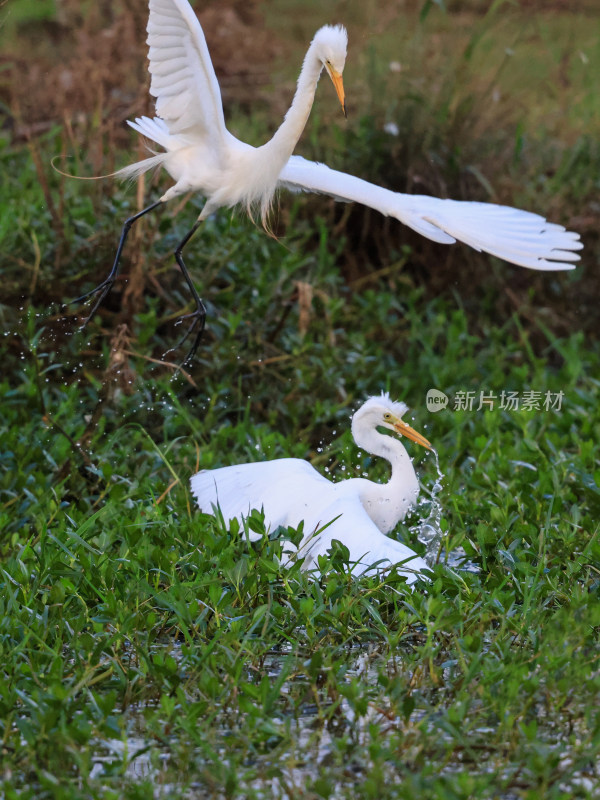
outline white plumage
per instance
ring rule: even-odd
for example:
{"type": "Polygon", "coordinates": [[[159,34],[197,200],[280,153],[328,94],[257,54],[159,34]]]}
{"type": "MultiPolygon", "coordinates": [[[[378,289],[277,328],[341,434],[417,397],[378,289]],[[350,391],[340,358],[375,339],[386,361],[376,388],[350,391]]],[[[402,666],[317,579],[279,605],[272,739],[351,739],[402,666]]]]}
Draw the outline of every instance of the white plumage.
{"type": "Polygon", "coordinates": [[[308,118],[321,71],[326,69],[333,81],[343,107],[344,99],[341,77],[346,58],[347,34],[342,26],[326,26],[317,31],[306,54],[294,101],[278,131],[266,145],[254,148],[231,135],[225,126],[220,91],[201,26],[187,0],[150,0],[150,13],[148,25],[149,65],[151,76],[150,94],[156,98],[156,118],[139,117],[128,125],[164,148],[166,152],[125,168],[118,173],[129,178],[161,164],[177,182],[160,199],[165,202],[183,193],[193,190],[203,192],[207,200],[200,217],[200,221],[220,207],[242,205],[250,213],[257,206],[264,224],[276,189],[279,174],[289,158],[308,118]]]}
{"type": "Polygon", "coordinates": [[[226,130],[219,87],[200,23],[186,0],[150,0],[148,36],[151,83],[150,92],[156,99],[156,118],[140,117],[129,125],[167,151],[123,169],[120,173],[129,177],[161,164],[177,182],[160,199],[166,201],[191,190],[202,192],[207,198],[200,220],[221,206],[243,205],[249,210],[257,204],[264,222],[277,187],[324,193],[341,200],[359,202],[395,218],[432,240],[449,245],[457,240],[518,265],[540,270],[572,269],[582,245],[577,235],[532,213],[498,205],[475,202],[463,202],[397,193],[291,154],[309,115],[320,73],[325,67],[334,81],[343,105],[344,99],[341,78],[346,58],[347,34],[342,26],[326,26],[317,32],[307,52],[292,105],[275,136],[262,147],[254,148],[235,138],[226,130]]]}
{"type": "MultiPolygon", "coordinates": [[[[397,564],[412,584],[427,564],[408,547],[386,536],[415,504],[419,490],[419,483],[407,451],[398,439],[378,432],[380,426],[408,438],[427,448],[432,447],[425,438],[401,419],[408,409],[404,404],[391,401],[387,394],[368,399],[352,417],[352,431],[356,444],[365,450],[388,460],[393,468],[389,483],[379,484],[363,478],[354,478],[333,483],[320,474],[305,460],[289,458],[237,465],[199,472],[191,478],[191,488],[201,511],[210,515],[219,508],[226,524],[235,519],[241,523],[253,509],[263,510],[266,530],[274,530],[279,526],[297,528],[302,521],[304,535],[297,554],[305,558],[303,569],[313,569],[317,564],[317,557],[326,553],[335,538],[348,547],[356,575],[375,569],[397,564]]],[[[258,538],[258,534],[250,534],[251,539],[258,538]]]]}
{"type": "Polygon", "coordinates": [[[319,77],[324,68],[330,76],[345,114],[345,103],[342,76],[346,58],[347,34],[343,26],[325,26],[316,33],[305,56],[293,101],[280,127],[269,142],[255,148],[237,139],[226,129],[219,86],[200,24],[187,0],[150,0],[148,28],[150,92],[156,99],[156,118],[138,117],[130,126],[165,150],[115,173],[124,177],[136,177],[153,168],[163,166],[175,181],[159,200],[125,221],[111,272],[100,285],[77,301],[97,293],[98,297],[86,321],[90,320],[115,282],[129,230],[140,217],[173,198],[189,192],[201,192],[207,199],[197,221],[175,250],[175,256],[196,305],[186,337],[197,332],[186,361],[196,353],[207,314],[183,259],[182,251],[203,220],[219,208],[240,205],[252,215],[256,209],[265,225],[276,188],[324,193],[343,201],[356,201],[395,218],[436,242],[450,244],[457,240],[518,265],[540,270],[572,269],[582,245],[578,235],[533,213],[498,205],[447,200],[397,193],[292,154],[310,113],[319,77]]]}
{"type": "Polygon", "coordinates": [[[292,156],[280,174],[280,181],[290,190],[319,192],[332,195],[341,200],[358,202],[373,208],[385,215],[394,217],[424,236],[442,244],[452,244],[458,240],[480,251],[484,251],[517,265],[544,271],[571,269],[580,256],[574,251],[582,248],[578,233],[566,231],[563,226],[549,223],[540,215],[501,205],[440,199],[423,195],[408,195],[394,192],[350,175],[333,170],[322,164],[316,164],[298,156],[292,156]]]}

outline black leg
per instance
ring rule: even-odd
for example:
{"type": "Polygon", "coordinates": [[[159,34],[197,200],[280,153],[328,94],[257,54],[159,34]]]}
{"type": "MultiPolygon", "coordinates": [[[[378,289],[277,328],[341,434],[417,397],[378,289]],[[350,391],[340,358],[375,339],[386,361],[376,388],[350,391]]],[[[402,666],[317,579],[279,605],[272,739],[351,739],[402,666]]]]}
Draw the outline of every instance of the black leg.
{"type": "Polygon", "coordinates": [[[82,327],[86,327],[88,323],[92,320],[102,302],[110,291],[119,273],[120,259],[129,231],[134,223],[141,217],[163,204],[163,201],[159,200],[126,220],[123,226],[117,250],[112,268],[106,279],[91,291],[73,300],[70,304],[78,303],[98,293],[100,293],[82,327]]]}
{"type": "Polygon", "coordinates": [[[195,337],[191,348],[183,362],[185,364],[192,360],[198,348],[204,330],[206,317],[206,309],[201,299],[198,294],[188,270],[184,262],[182,254],[183,249],[192,237],[201,224],[201,220],[198,220],[176,248],[174,255],[191,292],[197,308],[190,315],[186,315],[181,319],[192,318],[192,321],[187,331],[177,346],[181,346],[191,335],[195,333],[195,337]]]}

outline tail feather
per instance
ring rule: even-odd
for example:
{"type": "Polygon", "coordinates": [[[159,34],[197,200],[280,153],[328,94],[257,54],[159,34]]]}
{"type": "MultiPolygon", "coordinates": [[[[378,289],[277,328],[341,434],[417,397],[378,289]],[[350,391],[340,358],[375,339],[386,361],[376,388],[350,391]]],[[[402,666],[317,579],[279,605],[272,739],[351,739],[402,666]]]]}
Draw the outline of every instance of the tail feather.
{"type": "Polygon", "coordinates": [[[153,156],[122,168],[113,174],[122,179],[135,179],[150,170],[162,166],[169,154],[167,153],[160,153],[153,156]]]}
{"type": "Polygon", "coordinates": [[[163,119],[156,117],[151,119],[143,116],[135,119],[134,122],[128,121],[128,125],[142,135],[158,144],[166,150],[171,150],[173,138],[170,133],[167,125],[163,119]]]}
{"type": "Polygon", "coordinates": [[[135,179],[148,171],[162,166],[167,158],[172,147],[172,139],[165,121],[159,118],[149,118],[144,116],[136,118],[134,122],[128,120],[128,125],[147,138],[163,147],[167,152],[154,154],[148,158],[127,166],[114,173],[117,177],[124,179],[135,179]]]}

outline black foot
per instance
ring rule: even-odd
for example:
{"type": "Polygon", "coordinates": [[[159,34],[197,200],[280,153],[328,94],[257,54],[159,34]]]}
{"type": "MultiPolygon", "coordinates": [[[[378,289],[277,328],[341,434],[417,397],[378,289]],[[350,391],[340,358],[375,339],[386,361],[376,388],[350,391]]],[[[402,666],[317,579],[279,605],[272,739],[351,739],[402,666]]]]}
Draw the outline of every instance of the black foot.
{"type": "Polygon", "coordinates": [[[185,315],[181,317],[177,324],[191,318],[191,323],[186,332],[174,349],[181,347],[187,340],[190,336],[195,335],[192,346],[182,363],[183,366],[191,362],[197,351],[204,332],[206,319],[206,308],[200,299],[199,306],[194,312],[185,315]]]}
{"type": "Polygon", "coordinates": [[[89,322],[93,319],[98,309],[112,288],[115,282],[114,278],[107,278],[107,279],[90,291],[81,296],[74,299],[63,305],[63,308],[82,302],[95,295],[99,294],[98,298],[94,304],[90,312],[81,325],[81,330],[85,329],[89,322]]]}

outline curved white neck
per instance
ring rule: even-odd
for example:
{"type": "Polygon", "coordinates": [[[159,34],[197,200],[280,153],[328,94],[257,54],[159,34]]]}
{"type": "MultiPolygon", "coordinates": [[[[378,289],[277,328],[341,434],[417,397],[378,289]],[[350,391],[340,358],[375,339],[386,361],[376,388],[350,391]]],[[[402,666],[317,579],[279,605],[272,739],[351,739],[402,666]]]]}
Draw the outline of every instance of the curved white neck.
{"type": "Polygon", "coordinates": [[[281,157],[281,169],[283,167],[291,155],[304,129],[312,107],[317,86],[323,66],[321,61],[316,54],[316,47],[312,43],[305,56],[301,71],[298,79],[296,91],[291,105],[286,114],[282,123],[270,141],[262,147],[270,151],[273,155],[281,157]]]}
{"type": "Polygon", "coordinates": [[[260,189],[259,193],[263,223],[268,212],[279,175],[291,156],[305,126],[313,104],[316,88],[323,66],[317,55],[315,45],[311,44],[306,54],[297,84],[297,88],[291,105],[282,123],[270,141],[255,149],[253,157],[253,169],[256,184],[260,189]]]}
{"type": "Polygon", "coordinates": [[[381,433],[375,428],[357,431],[353,425],[352,433],[356,444],[361,448],[372,454],[383,458],[390,462],[392,470],[391,478],[387,483],[378,485],[371,482],[370,493],[375,492],[379,498],[390,498],[399,504],[397,509],[398,519],[402,519],[410,508],[414,505],[419,492],[419,483],[409,454],[399,439],[381,433]]]}

